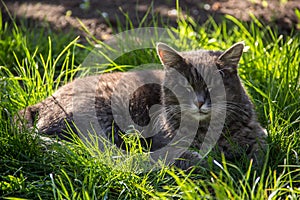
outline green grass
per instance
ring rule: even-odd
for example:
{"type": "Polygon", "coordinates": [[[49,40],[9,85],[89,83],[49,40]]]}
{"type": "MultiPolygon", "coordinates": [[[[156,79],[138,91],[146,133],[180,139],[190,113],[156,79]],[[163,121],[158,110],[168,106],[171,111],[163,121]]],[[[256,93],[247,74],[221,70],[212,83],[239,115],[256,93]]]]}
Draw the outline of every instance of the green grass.
{"type": "MultiPolygon", "coordinates": [[[[299,161],[300,147],[300,41],[299,32],[283,36],[279,35],[275,29],[261,23],[255,19],[249,24],[244,24],[228,15],[220,25],[210,19],[205,25],[199,26],[191,19],[180,20],[177,28],[170,28],[179,35],[173,44],[180,49],[225,49],[236,42],[244,40],[248,50],[243,55],[239,70],[242,79],[256,107],[259,120],[268,131],[270,148],[264,165],[257,171],[250,162],[238,163],[229,163],[224,158],[214,162],[209,169],[204,169],[199,173],[189,173],[173,167],[164,167],[159,170],[141,171],[135,160],[144,158],[148,155],[141,155],[141,145],[135,145],[134,138],[129,145],[136,146],[128,153],[126,162],[111,155],[121,155],[118,149],[107,146],[103,152],[99,150],[97,142],[84,143],[75,136],[72,143],[45,142],[30,129],[17,127],[13,121],[13,115],[25,106],[36,103],[50,95],[60,86],[73,79],[81,68],[82,57],[91,46],[79,44],[75,36],[64,37],[54,33],[47,37],[45,30],[35,27],[26,28],[25,26],[17,27],[13,21],[9,23],[0,21],[0,55],[1,59],[0,78],[0,197],[10,199],[18,198],[33,199],[268,199],[296,199],[300,197],[300,165],[299,161]]],[[[124,71],[134,66],[150,62],[158,62],[153,50],[133,52],[117,59],[111,68],[124,71]]],[[[98,40],[99,45],[105,45],[98,40]]]]}

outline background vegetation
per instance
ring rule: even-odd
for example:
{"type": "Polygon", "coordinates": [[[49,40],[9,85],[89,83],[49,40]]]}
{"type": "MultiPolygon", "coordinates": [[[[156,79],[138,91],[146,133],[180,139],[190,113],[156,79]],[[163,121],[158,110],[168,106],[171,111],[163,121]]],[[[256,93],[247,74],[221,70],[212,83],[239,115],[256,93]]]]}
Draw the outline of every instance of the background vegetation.
{"type": "MultiPolygon", "coordinates": [[[[103,45],[101,41],[91,39],[90,43],[80,44],[74,33],[64,34],[54,33],[49,30],[17,23],[13,20],[5,23],[0,17],[0,156],[0,197],[8,199],[22,198],[27,199],[296,199],[300,197],[300,165],[299,161],[300,147],[300,88],[299,84],[300,72],[300,34],[294,31],[288,35],[279,35],[277,30],[259,22],[255,17],[251,23],[245,24],[230,16],[226,16],[220,25],[210,18],[204,26],[198,26],[191,18],[179,19],[177,28],[171,28],[179,37],[173,44],[181,49],[225,49],[237,41],[245,41],[247,47],[240,64],[240,75],[256,107],[259,119],[268,132],[268,142],[270,146],[264,165],[257,168],[252,167],[252,163],[246,160],[229,163],[220,155],[216,157],[211,167],[198,173],[185,172],[170,166],[148,172],[141,171],[133,162],[139,147],[128,153],[129,161],[125,163],[111,156],[118,150],[109,147],[101,153],[94,143],[83,143],[75,136],[72,142],[48,142],[43,140],[30,129],[17,127],[13,118],[17,111],[27,106],[38,102],[54,92],[58,87],[73,79],[81,69],[80,65],[94,44],[103,45]]],[[[142,53],[136,52],[131,55],[119,59],[116,63],[118,70],[126,70],[128,66],[140,65],[146,60],[153,61],[153,49],[142,53]]]]}

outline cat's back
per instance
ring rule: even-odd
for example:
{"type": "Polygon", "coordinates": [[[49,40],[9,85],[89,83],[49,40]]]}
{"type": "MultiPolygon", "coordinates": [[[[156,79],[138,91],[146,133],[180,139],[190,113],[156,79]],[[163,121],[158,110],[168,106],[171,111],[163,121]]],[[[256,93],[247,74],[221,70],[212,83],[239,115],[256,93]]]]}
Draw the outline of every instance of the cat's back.
{"type": "Polygon", "coordinates": [[[158,86],[161,82],[165,73],[160,70],[142,70],[140,71],[107,73],[79,78],[61,87],[54,93],[46,99],[19,112],[20,115],[26,119],[29,126],[32,126],[36,121],[36,127],[38,131],[48,134],[60,134],[66,127],[66,122],[73,124],[74,116],[83,113],[87,113],[96,109],[101,111],[105,111],[104,114],[110,113],[109,109],[112,109],[109,106],[113,97],[116,99],[129,95],[131,97],[139,97],[133,108],[137,110],[139,106],[146,107],[146,104],[152,102],[144,102],[145,99],[149,99],[157,104],[160,98],[158,94],[160,89],[158,86]],[[149,98],[150,95],[153,98],[149,98]]]}

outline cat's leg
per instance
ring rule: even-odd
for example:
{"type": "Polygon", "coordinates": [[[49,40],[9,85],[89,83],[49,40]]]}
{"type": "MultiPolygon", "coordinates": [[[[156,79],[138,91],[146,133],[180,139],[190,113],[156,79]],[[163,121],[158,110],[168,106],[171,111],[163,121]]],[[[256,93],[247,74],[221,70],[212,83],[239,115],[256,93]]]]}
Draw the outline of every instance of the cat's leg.
{"type": "Polygon", "coordinates": [[[224,153],[226,159],[231,160],[239,160],[243,155],[247,156],[249,160],[252,159],[253,161],[253,165],[258,167],[263,165],[265,161],[265,157],[268,147],[266,139],[267,135],[266,131],[256,122],[253,122],[235,132],[231,132],[230,135],[226,136],[223,135],[220,139],[218,143],[218,149],[224,153]]]}
{"type": "Polygon", "coordinates": [[[265,164],[266,154],[267,152],[269,147],[266,140],[267,138],[267,131],[260,126],[261,125],[256,125],[253,130],[254,130],[255,137],[255,141],[256,141],[251,147],[248,152],[248,157],[251,159],[253,159],[253,165],[258,167],[259,166],[263,166],[264,162],[265,164]]]}
{"type": "Polygon", "coordinates": [[[175,166],[184,170],[188,170],[196,166],[200,166],[205,167],[207,166],[207,162],[206,161],[198,152],[190,150],[186,150],[180,157],[181,158],[177,158],[174,164],[175,166]]]}

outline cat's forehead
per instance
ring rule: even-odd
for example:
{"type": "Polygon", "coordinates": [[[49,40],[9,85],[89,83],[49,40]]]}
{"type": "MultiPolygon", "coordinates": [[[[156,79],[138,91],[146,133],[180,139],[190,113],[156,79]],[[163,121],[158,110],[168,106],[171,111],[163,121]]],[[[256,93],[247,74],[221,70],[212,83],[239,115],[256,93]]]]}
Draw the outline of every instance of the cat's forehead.
{"type": "Polygon", "coordinates": [[[222,53],[223,52],[217,51],[199,50],[194,51],[180,52],[180,54],[185,60],[194,65],[207,65],[214,64],[217,59],[222,53]]]}

